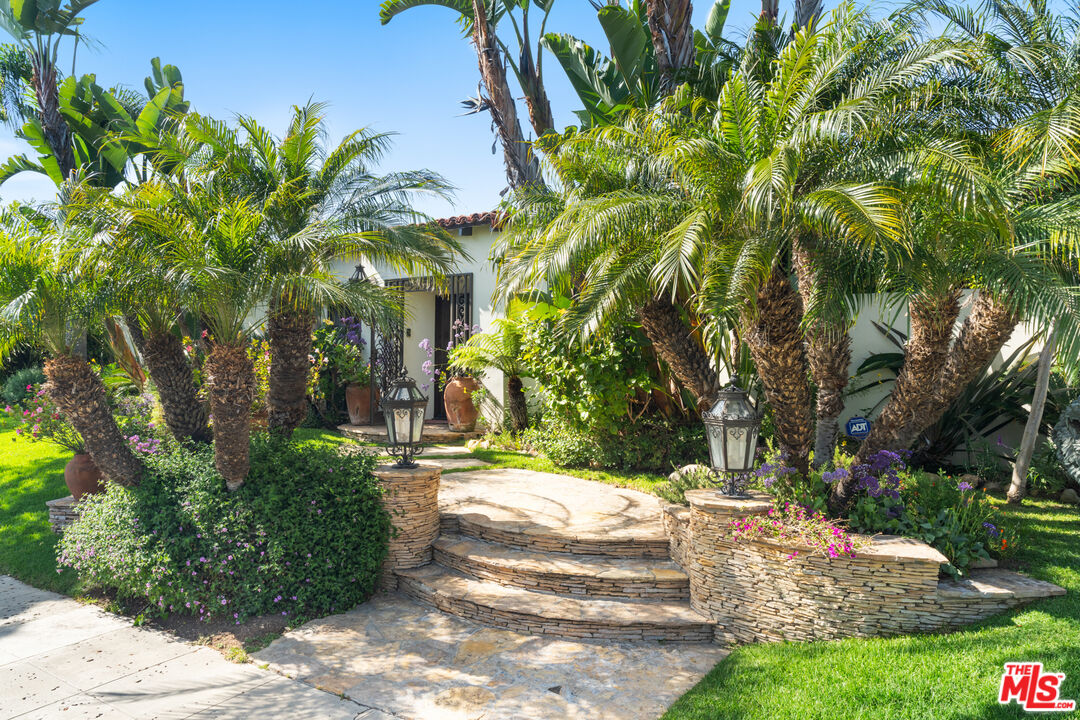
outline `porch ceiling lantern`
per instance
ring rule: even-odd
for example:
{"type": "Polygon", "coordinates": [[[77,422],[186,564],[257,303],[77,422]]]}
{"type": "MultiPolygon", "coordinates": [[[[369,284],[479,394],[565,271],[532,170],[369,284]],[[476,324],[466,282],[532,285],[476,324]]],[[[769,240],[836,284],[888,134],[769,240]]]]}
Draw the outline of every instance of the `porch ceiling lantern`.
{"type": "Polygon", "coordinates": [[[748,394],[737,385],[737,378],[732,378],[731,383],[720,391],[712,408],[702,413],[710,455],[710,465],[723,481],[723,493],[732,496],[744,495],[739,488],[739,479],[753,468],[762,417],[758,409],[751,401],[748,394]]]}
{"type": "Polygon", "coordinates": [[[399,459],[393,466],[399,468],[416,468],[414,457],[422,453],[423,449],[421,443],[428,400],[418,389],[414,380],[404,372],[392,382],[382,398],[381,404],[386,422],[388,437],[387,449],[390,455],[399,459]]]}

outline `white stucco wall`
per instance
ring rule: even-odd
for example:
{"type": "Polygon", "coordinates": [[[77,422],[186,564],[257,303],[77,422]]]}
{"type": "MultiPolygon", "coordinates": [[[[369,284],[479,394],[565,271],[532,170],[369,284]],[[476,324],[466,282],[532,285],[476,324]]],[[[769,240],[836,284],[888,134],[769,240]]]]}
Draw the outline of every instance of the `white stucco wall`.
{"type": "MultiPolygon", "coordinates": [[[[498,233],[486,225],[473,226],[472,235],[462,236],[459,230],[452,230],[469,257],[459,259],[452,273],[473,273],[472,313],[471,324],[478,325],[481,331],[489,329],[493,321],[501,316],[501,309],[493,305],[492,298],[495,288],[496,274],[489,260],[492,245],[498,233]]],[[[428,292],[407,292],[404,349],[404,361],[409,374],[421,385],[427,382],[421,367],[427,358],[426,353],[419,349],[419,343],[425,338],[435,339],[435,294],[428,292]]],[[[489,403],[483,409],[489,423],[501,421],[501,410],[505,401],[505,382],[501,372],[489,371],[481,380],[490,393],[494,404],[489,403]]],[[[400,273],[383,265],[363,262],[367,276],[385,281],[401,277],[400,273]]],[[[342,260],[336,264],[335,273],[344,280],[352,277],[357,262],[342,260]]],[[[428,418],[434,415],[434,394],[430,388],[424,392],[433,399],[429,403],[428,418]]]]}

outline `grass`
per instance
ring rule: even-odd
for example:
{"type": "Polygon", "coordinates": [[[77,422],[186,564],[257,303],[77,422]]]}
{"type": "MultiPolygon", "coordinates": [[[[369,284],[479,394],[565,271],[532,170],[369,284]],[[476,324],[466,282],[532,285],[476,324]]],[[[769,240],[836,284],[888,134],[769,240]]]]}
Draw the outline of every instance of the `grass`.
{"type": "Polygon", "coordinates": [[[55,549],[58,538],[49,528],[46,502],[69,494],[63,478],[64,467],[71,456],[70,452],[48,443],[16,439],[13,422],[8,417],[0,417],[0,573],[9,575],[37,587],[67,594],[74,592],[78,583],[73,573],[58,574],[56,570],[55,549]]]}
{"type": "Polygon", "coordinates": [[[1068,589],[1066,596],[1048,599],[952,633],[835,642],[766,644],[740,647],[670,708],[662,720],[810,720],[816,718],[872,720],[947,720],[1027,717],[1016,705],[999,706],[996,699],[1004,663],[1017,660],[1042,661],[1047,672],[1066,673],[1061,697],[1080,700],[1080,511],[1048,501],[1026,501],[1022,508],[1004,507],[1023,532],[1023,543],[1017,557],[1023,571],[1068,589]]]}

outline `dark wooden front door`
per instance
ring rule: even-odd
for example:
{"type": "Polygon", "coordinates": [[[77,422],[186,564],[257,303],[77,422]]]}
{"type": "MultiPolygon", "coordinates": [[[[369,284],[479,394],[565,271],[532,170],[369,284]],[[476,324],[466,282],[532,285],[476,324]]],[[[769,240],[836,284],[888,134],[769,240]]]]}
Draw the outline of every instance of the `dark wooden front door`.
{"type": "Polygon", "coordinates": [[[447,367],[447,348],[451,339],[451,300],[437,294],[435,301],[434,354],[435,369],[437,373],[433,389],[434,397],[434,419],[445,420],[446,417],[441,378],[447,367]]]}

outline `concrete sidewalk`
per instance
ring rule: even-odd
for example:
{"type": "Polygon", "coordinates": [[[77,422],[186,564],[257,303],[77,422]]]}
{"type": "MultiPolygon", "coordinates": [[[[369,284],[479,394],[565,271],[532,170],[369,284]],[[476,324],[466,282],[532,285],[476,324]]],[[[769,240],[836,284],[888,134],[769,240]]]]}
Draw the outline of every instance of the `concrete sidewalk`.
{"type": "Polygon", "coordinates": [[[185,643],[164,633],[132,626],[131,622],[57,594],[42,591],[5,576],[0,576],[0,720],[42,718],[150,719],[161,718],[211,720],[282,717],[317,720],[386,720],[392,716],[248,664],[233,664],[214,650],[185,643]]]}

